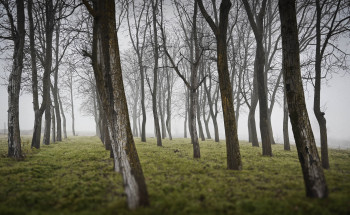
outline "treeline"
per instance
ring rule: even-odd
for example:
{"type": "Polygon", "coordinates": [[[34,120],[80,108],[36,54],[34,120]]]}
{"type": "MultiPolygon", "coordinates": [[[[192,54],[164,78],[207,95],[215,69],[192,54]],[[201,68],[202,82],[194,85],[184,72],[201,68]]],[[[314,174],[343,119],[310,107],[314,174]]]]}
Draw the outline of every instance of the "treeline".
{"type": "Polygon", "coordinates": [[[74,115],[74,96],[79,95],[83,100],[82,111],[95,117],[96,133],[114,158],[114,169],[122,174],[129,207],[134,208],[149,205],[148,194],[142,170],[132,136],[140,136],[142,142],[147,142],[146,129],[147,113],[152,111],[157,146],[162,146],[162,138],[172,139],[172,119],[179,114],[184,120],[184,137],[190,134],[194,158],[201,158],[199,139],[213,138],[219,142],[218,113],[223,113],[228,169],[239,170],[243,168],[240,155],[237,127],[237,122],[243,109],[248,108],[248,122],[249,140],[254,147],[259,147],[255,114],[258,103],[262,152],[262,156],[273,156],[271,145],[275,143],[271,121],[271,116],[276,102],[284,105],[283,133],[285,150],[290,150],[288,124],[289,115],[304,177],[307,196],[321,198],[329,196],[322,167],[329,169],[326,120],[321,108],[321,82],[332,72],[346,69],[348,57],[345,47],[338,46],[349,31],[350,20],[347,2],[343,0],[331,1],[274,1],[270,0],[256,1],[237,1],[223,0],[219,2],[198,0],[192,2],[179,0],[125,1],[103,0],[95,1],[83,0],[78,2],[73,0],[21,1],[0,0],[1,26],[0,38],[3,43],[2,51],[14,53],[8,81],[8,157],[22,158],[18,110],[20,90],[33,94],[34,127],[31,147],[40,148],[42,120],[44,115],[44,136],[42,144],[46,145],[67,138],[67,119],[69,113],[72,119],[72,131],[75,136],[74,115]],[[314,89],[314,113],[319,123],[321,138],[321,160],[318,154],[305,103],[303,83],[312,82],[314,89]],[[121,29],[128,32],[130,44],[125,52],[120,54],[117,33],[121,29]],[[209,130],[210,122],[214,128],[214,134],[209,130]]]}

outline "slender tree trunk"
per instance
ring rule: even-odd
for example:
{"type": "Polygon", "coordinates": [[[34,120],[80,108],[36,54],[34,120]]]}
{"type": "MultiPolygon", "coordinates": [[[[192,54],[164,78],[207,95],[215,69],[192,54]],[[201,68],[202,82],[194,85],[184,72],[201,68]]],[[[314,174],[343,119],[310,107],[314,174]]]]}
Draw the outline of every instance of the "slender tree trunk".
{"type": "Polygon", "coordinates": [[[284,96],[283,113],[283,130],[284,146],[284,150],[290,151],[290,143],[289,139],[288,124],[288,105],[286,91],[284,88],[284,96]]]}
{"type": "Polygon", "coordinates": [[[185,104],[185,113],[184,128],[184,138],[187,138],[187,125],[188,109],[189,108],[188,105],[189,107],[188,103],[189,99],[188,98],[188,90],[186,87],[185,92],[186,96],[185,94],[185,101],[186,99],[185,104]]]}
{"type": "Polygon", "coordinates": [[[200,98],[198,92],[197,93],[197,106],[196,104],[197,111],[196,109],[197,117],[197,122],[199,131],[199,135],[202,141],[205,141],[205,136],[204,136],[202,124],[200,118],[201,118],[200,115],[201,117],[200,110],[201,110],[200,106],[203,105],[199,102],[200,100],[200,98]]]}
{"type": "Polygon", "coordinates": [[[63,121],[63,129],[64,139],[67,139],[66,122],[66,119],[64,111],[62,105],[61,98],[59,93],[59,89],[58,91],[58,99],[61,113],[63,121]]]}
{"type": "Polygon", "coordinates": [[[76,136],[75,129],[75,121],[74,108],[74,104],[73,89],[73,76],[74,75],[70,74],[70,96],[71,106],[71,110],[72,126],[72,130],[73,136],[76,136]]]}
{"type": "Polygon", "coordinates": [[[142,118],[142,125],[141,140],[142,142],[146,142],[146,116],[145,99],[145,95],[144,78],[144,74],[143,67],[144,66],[140,65],[141,85],[141,100],[142,118]]]}
{"type": "Polygon", "coordinates": [[[268,0],[263,0],[261,6],[260,11],[256,17],[256,23],[254,20],[254,16],[250,8],[248,0],[243,0],[244,7],[247,13],[250,24],[252,27],[256,41],[256,54],[255,58],[254,71],[256,74],[257,80],[258,94],[259,100],[260,122],[260,129],[262,144],[262,154],[265,156],[272,156],[271,141],[271,135],[269,131],[269,123],[268,110],[266,86],[265,75],[265,52],[263,44],[263,40],[264,24],[263,22],[265,14],[266,2],[268,0]]]}
{"type": "MultiPolygon", "coordinates": [[[[37,66],[36,63],[35,41],[34,38],[34,26],[32,14],[32,8],[33,2],[32,0],[28,0],[28,9],[29,29],[30,51],[31,60],[32,72],[32,83],[33,103],[34,115],[35,119],[34,120],[34,124],[32,140],[32,144],[31,146],[36,148],[40,148],[41,134],[42,121],[42,117],[44,110],[44,105],[46,104],[42,104],[42,106],[39,110],[38,88],[37,66]]],[[[48,75],[44,73],[44,76],[43,80],[46,80],[48,75]]],[[[43,103],[45,102],[44,100],[43,103]]]]}
{"type": "MultiPolygon", "coordinates": [[[[55,55],[56,59],[55,60],[56,64],[54,74],[54,84],[52,92],[53,94],[54,106],[54,110],[56,115],[57,129],[57,141],[62,141],[62,128],[61,123],[60,108],[58,100],[58,81],[59,61],[59,51],[60,25],[60,21],[59,19],[56,23],[56,44],[55,55]]],[[[59,4],[58,15],[60,18],[62,15],[62,4],[59,4]]],[[[53,129],[55,126],[55,124],[53,124],[53,129]]]]}
{"type": "Polygon", "coordinates": [[[115,170],[122,174],[128,206],[131,209],[136,209],[137,207],[149,205],[149,201],[147,189],[143,173],[133,138],[130,124],[128,111],[123,82],[122,73],[119,50],[118,40],[116,32],[116,23],[115,4],[114,0],[103,0],[95,1],[93,9],[88,5],[87,1],[83,0],[92,15],[99,15],[94,17],[93,44],[93,66],[97,87],[107,122],[115,164],[115,170]]]}
{"type": "Polygon", "coordinates": [[[171,113],[172,115],[171,108],[171,95],[172,87],[170,81],[170,76],[169,71],[167,67],[168,65],[167,58],[165,58],[166,71],[167,81],[167,92],[166,107],[167,113],[166,124],[167,130],[169,137],[170,140],[172,140],[171,125],[171,113]]]}
{"type": "Polygon", "coordinates": [[[17,18],[17,29],[11,29],[13,30],[12,34],[14,43],[13,64],[11,73],[9,78],[8,91],[8,156],[15,158],[22,158],[21,141],[19,123],[19,100],[21,80],[23,65],[24,48],[25,32],[25,27],[24,2],[20,0],[16,0],[17,18]]]}
{"type": "Polygon", "coordinates": [[[133,112],[132,110],[133,116],[133,135],[136,137],[140,136],[138,135],[137,120],[137,108],[139,97],[139,87],[136,83],[136,90],[133,103],[133,112]]]}
{"type": "MultiPolygon", "coordinates": [[[[49,100],[46,104],[45,115],[45,125],[44,132],[43,143],[44,145],[48,145],[50,144],[50,140],[51,124],[51,101],[49,100]]],[[[50,99],[50,97],[48,98],[50,99]]]]}
{"type": "Polygon", "coordinates": [[[242,170],[242,165],[236,126],[235,113],[233,105],[232,91],[232,87],[230,81],[230,77],[228,69],[227,52],[227,35],[228,17],[231,6],[230,0],[222,0],[220,7],[220,22],[218,27],[209,16],[205,9],[201,0],[197,0],[202,13],[208,23],[215,34],[216,38],[217,46],[217,66],[218,70],[223,113],[224,117],[224,121],[226,141],[227,161],[227,165],[228,169],[242,170]]]}
{"type": "Polygon", "coordinates": [[[248,124],[249,138],[249,142],[252,142],[252,146],[255,147],[259,147],[259,144],[257,134],[255,116],[255,112],[258,102],[258,98],[256,82],[256,75],[254,75],[253,84],[253,90],[251,100],[251,105],[249,110],[248,119],[248,124]]]}
{"type": "Polygon", "coordinates": [[[279,7],[281,23],[282,37],[283,61],[284,82],[286,90],[288,106],[291,122],[298,153],[299,160],[301,165],[304,178],[306,193],[307,197],[320,198],[324,198],[328,196],[328,189],[315,142],[306,107],[302,82],[301,78],[298,35],[295,4],[295,0],[279,0],[279,7]]]}
{"type": "Polygon", "coordinates": [[[159,58],[158,47],[158,43],[157,26],[156,28],[157,23],[157,19],[156,15],[158,10],[158,0],[152,0],[152,5],[153,25],[154,46],[154,58],[155,62],[153,71],[154,73],[153,91],[152,94],[152,107],[156,134],[157,140],[157,146],[162,146],[162,142],[160,128],[158,115],[157,106],[157,97],[158,77],[158,62],[159,58]]]}
{"type": "Polygon", "coordinates": [[[51,138],[52,143],[55,143],[56,141],[56,120],[54,106],[51,106],[50,111],[51,111],[50,115],[51,114],[51,138]]]}
{"type": "Polygon", "coordinates": [[[321,15],[322,11],[319,0],[316,0],[316,10],[317,14],[316,25],[316,45],[315,68],[315,81],[314,90],[315,88],[314,97],[314,113],[319,125],[320,130],[321,148],[321,156],[322,166],[325,170],[330,168],[328,154],[327,128],[326,124],[325,113],[321,111],[320,105],[321,89],[321,64],[322,60],[321,43],[321,15]]]}

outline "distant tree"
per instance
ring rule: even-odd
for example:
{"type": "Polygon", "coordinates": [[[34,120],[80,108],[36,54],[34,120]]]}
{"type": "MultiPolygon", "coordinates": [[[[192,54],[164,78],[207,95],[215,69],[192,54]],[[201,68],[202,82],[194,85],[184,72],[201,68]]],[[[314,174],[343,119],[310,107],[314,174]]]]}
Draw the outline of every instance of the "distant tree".
{"type": "Polygon", "coordinates": [[[202,14],[206,20],[213,32],[216,38],[217,46],[217,65],[219,76],[219,81],[224,119],[225,131],[226,139],[227,161],[227,165],[228,169],[234,169],[238,170],[242,169],[242,165],[238,139],[234,108],[233,106],[232,87],[230,81],[229,73],[228,69],[227,52],[227,35],[228,17],[231,6],[230,0],[222,0],[220,6],[219,23],[215,23],[210,16],[206,10],[203,4],[203,0],[195,0],[198,4],[202,14]]]}
{"type": "MultiPolygon", "coordinates": [[[[24,5],[24,1],[17,0],[15,5],[16,7],[16,17],[14,17],[14,13],[12,9],[13,4],[7,0],[1,0],[0,2],[6,12],[6,15],[8,20],[7,27],[9,35],[0,35],[0,39],[8,39],[12,40],[14,44],[13,57],[13,63],[11,71],[9,78],[8,89],[8,157],[18,158],[17,159],[22,157],[21,142],[19,122],[19,98],[21,86],[21,80],[22,74],[24,53],[25,31],[25,20],[24,5]]],[[[1,27],[5,27],[2,24],[1,27]]]]}
{"type": "Polygon", "coordinates": [[[85,0],[83,0],[86,7],[94,19],[93,34],[92,62],[95,76],[97,89],[106,118],[108,130],[110,135],[112,149],[113,149],[115,164],[115,169],[121,173],[123,178],[125,191],[129,208],[134,209],[141,206],[145,206],[149,205],[149,199],[144,177],[132,134],[131,129],[123,82],[117,34],[116,23],[115,4],[114,0],[105,0],[93,1],[93,7],[85,0]]]}
{"type": "Polygon", "coordinates": [[[320,198],[324,198],[328,196],[328,189],[318,153],[314,137],[308,115],[306,107],[302,82],[301,77],[300,65],[299,46],[297,25],[296,16],[295,0],[279,0],[279,8],[281,24],[282,43],[283,55],[283,67],[284,83],[286,91],[289,113],[297,148],[299,160],[301,165],[304,178],[306,193],[307,197],[320,198]]]}

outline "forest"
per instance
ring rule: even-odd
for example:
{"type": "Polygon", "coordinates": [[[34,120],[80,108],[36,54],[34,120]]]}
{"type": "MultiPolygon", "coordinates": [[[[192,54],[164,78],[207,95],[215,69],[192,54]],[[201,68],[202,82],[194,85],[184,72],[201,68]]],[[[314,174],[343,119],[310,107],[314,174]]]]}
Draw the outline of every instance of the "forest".
{"type": "Polygon", "coordinates": [[[1,77],[7,90],[7,110],[0,111],[7,114],[7,126],[0,138],[0,214],[324,214],[350,214],[350,149],[335,149],[330,147],[324,103],[322,99],[325,84],[337,74],[348,75],[349,67],[350,3],[346,0],[217,0],[149,0],[0,0],[0,62],[3,71],[1,77]],[[75,108],[79,100],[79,111],[93,119],[94,136],[77,136],[75,108]],[[283,118],[283,141],[277,138],[272,125],[273,111],[277,106],[281,107],[283,118]],[[31,109],[34,116],[31,132],[21,130],[20,108],[31,109]],[[31,106],[21,107],[20,100],[24,94],[31,96],[31,106]],[[307,111],[306,96],[312,90],[313,112],[307,111]],[[238,126],[238,119],[247,114],[247,127],[238,126]],[[312,114],[317,120],[317,133],[309,120],[312,114]],[[248,129],[248,141],[243,141],[241,131],[248,129]],[[181,138],[176,134],[180,124],[183,132],[181,138]]]}

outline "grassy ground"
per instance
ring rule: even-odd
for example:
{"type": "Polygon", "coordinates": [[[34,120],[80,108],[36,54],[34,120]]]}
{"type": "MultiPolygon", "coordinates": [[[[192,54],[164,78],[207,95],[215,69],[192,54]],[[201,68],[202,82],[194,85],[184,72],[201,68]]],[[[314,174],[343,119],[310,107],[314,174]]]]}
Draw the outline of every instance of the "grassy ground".
{"type": "Polygon", "coordinates": [[[241,142],[241,152],[244,171],[232,171],[226,169],[225,153],[225,142],[215,143],[211,140],[200,143],[202,159],[196,160],[192,159],[192,147],[189,139],[177,139],[173,141],[164,140],[164,147],[157,147],[154,138],[148,138],[147,143],[142,143],[136,138],[137,147],[142,164],[150,196],[151,206],[133,211],[128,211],[120,175],[112,171],[113,164],[108,153],[96,137],[82,137],[70,138],[61,143],[44,146],[39,150],[30,150],[29,138],[24,137],[23,142],[26,158],[22,161],[15,161],[6,157],[7,145],[5,138],[0,139],[0,214],[272,214],[350,214],[350,150],[330,150],[330,161],[331,169],[325,171],[326,177],[330,192],[329,198],[320,200],[306,198],[301,170],[298,161],[295,147],[289,152],[283,151],[283,145],[273,145],[273,157],[261,157],[261,148],[253,148],[247,143],[241,142]]]}

